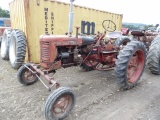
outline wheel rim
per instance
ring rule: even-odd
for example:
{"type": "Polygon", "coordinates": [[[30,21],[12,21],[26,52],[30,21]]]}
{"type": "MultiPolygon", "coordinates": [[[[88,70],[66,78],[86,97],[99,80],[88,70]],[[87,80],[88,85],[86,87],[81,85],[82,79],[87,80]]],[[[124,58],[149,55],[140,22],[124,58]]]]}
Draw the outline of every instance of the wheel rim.
{"type": "Polygon", "coordinates": [[[16,39],[13,35],[13,38],[11,40],[9,50],[9,55],[11,64],[15,64],[14,63],[16,59],[16,52],[17,54],[16,45],[16,39]]]}
{"type": "Polygon", "coordinates": [[[5,34],[3,39],[2,37],[1,50],[1,56],[4,57],[6,53],[7,47],[7,35],[5,34]]]}
{"type": "Polygon", "coordinates": [[[85,63],[88,67],[92,67],[96,65],[97,65],[98,62],[94,59],[87,59],[86,58],[85,63]]]}
{"type": "Polygon", "coordinates": [[[22,79],[28,83],[30,82],[34,82],[36,78],[36,74],[35,76],[31,71],[29,71],[26,67],[22,75],[22,79]]]}
{"type": "Polygon", "coordinates": [[[94,60],[86,60],[85,63],[88,67],[92,67],[96,65],[98,62],[94,60]]]}
{"type": "Polygon", "coordinates": [[[62,117],[64,115],[69,112],[73,102],[71,95],[65,95],[67,94],[60,96],[56,101],[54,105],[53,103],[52,110],[53,115],[57,117],[58,118],[62,117]]]}
{"type": "Polygon", "coordinates": [[[145,61],[144,52],[141,50],[137,50],[132,56],[130,60],[129,61],[127,71],[127,79],[129,83],[133,83],[137,82],[137,81],[139,78],[143,70],[145,61]]]}

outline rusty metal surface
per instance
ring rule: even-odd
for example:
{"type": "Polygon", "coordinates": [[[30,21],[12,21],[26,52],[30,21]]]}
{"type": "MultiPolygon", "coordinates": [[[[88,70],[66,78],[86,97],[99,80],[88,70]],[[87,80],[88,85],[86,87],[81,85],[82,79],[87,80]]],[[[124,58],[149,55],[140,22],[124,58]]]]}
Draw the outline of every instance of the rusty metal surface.
{"type": "Polygon", "coordinates": [[[54,42],[44,41],[46,42],[42,41],[40,43],[41,48],[40,46],[41,50],[40,51],[40,62],[41,66],[48,69],[51,65],[51,63],[53,63],[57,55],[57,49],[54,42]],[[54,52],[51,52],[52,51],[54,52]]]}
{"type": "Polygon", "coordinates": [[[122,35],[128,35],[129,31],[129,28],[121,28],[122,35]]]}
{"type": "Polygon", "coordinates": [[[41,75],[43,77],[50,83],[53,84],[49,87],[52,87],[54,84],[57,89],[60,85],[58,84],[60,83],[57,83],[54,79],[53,75],[55,74],[55,71],[50,72],[45,70],[46,69],[41,69],[39,65],[40,64],[36,64],[30,63],[31,67],[37,72],[34,74],[38,74],[37,73],[41,75]],[[49,75],[52,74],[52,76],[49,75]]]}
{"type": "Polygon", "coordinates": [[[52,42],[56,45],[54,46],[63,46],[78,45],[82,45],[82,39],[80,35],[78,38],[76,36],[70,37],[66,35],[62,36],[64,35],[43,35],[40,37],[40,41],[48,42],[52,42]]]}
{"type": "Polygon", "coordinates": [[[109,68],[114,67],[115,63],[115,59],[118,52],[118,47],[114,45],[115,40],[110,39],[108,43],[102,43],[104,36],[105,38],[106,32],[103,33],[99,33],[99,34],[95,36],[95,43],[89,45],[81,49],[81,46],[80,48],[79,50],[77,49],[77,50],[76,49],[77,46],[80,46],[82,45],[82,37],[80,36],[71,36],[73,37],[68,36],[56,35],[58,36],[50,35],[43,35],[40,37],[41,55],[40,65],[45,69],[49,71],[59,69],[57,68],[64,67],[68,67],[80,64],[78,63],[76,64],[77,61],[74,60],[76,54],[78,58],[78,52],[79,51],[80,51],[80,54],[84,57],[83,52],[85,52],[88,54],[84,59],[82,62],[83,63],[87,57],[92,57],[97,60],[98,60],[102,63],[107,65],[109,68]],[[66,59],[68,60],[64,62],[63,59],[66,59]],[[76,50],[77,51],[76,53],[73,52],[76,50]],[[64,58],[63,57],[63,55],[65,55],[64,58]],[[92,53],[93,51],[93,54],[89,54],[92,53]]]}
{"type": "Polygon", "coordinates": [[[149,47],[151,43],[154,39],[156,36],[160,35],[160,33],[158,32],[154,32],[142,30],[138,30],[134,31],[131,31],[131,35],[132,35],[134,39],[142,42],[145,44],[147,49],[149,50],[149,47]]]}
{"type": "Polygon", "coordinates": [[[46,69],[55,69],[53,70],[60,68],[61,66],[61,62],[56,62],[55,60],[58,55],[58,54],[57,51],[58,53],[57,47],[59,46],[70,47],[71,45],[71,48],[77,46],[82,45],[82,38],[80,37],[76,38],[78,37],[61,36],[60,35],[58,36],[48,35],[44,35],[40,37],[40,44],[41,48],[40,53],[40,62],[41,66],[42,66],[46,69]]]}

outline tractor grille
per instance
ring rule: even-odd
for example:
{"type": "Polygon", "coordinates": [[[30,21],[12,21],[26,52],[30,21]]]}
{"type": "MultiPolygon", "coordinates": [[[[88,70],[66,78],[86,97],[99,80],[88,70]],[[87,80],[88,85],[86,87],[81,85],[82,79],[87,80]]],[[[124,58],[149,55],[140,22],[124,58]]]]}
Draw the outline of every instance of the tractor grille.
{"type": "Polygon", "coordinates": [[[41,61],[44,62],[49,62],[50,58],[49,52],[50,53],[49,51],[50,47],[50,43],[48,42],[41,42],[41,61]]]}

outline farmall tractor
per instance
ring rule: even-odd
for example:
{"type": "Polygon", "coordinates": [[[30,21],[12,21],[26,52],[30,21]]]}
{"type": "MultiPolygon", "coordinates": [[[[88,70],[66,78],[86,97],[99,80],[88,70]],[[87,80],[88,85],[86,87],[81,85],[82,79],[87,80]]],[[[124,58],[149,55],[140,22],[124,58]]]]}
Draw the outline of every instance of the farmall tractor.
{"type": "Polygon", "coordinates": [[[56,89],[49,96],[46,101],[45,106],[45,116],[46,120],[58,120],[67,117],[73,108],[75,103],[75,96],[73,92],[70,88],[66,87],[60,87],[60,84],[54,80],[53,76],[56,72],[56,70],[62,67],[69,67],[79,65],[85,70],[94,70],[92,69],[102,70],[115,69],[115,74],[116,80],[120,85],[124,89],[129,89],[135,86],[141,76],[143,72],[146,59],[146,49],[145,45],[141,42],[137,41],[132,41],[127,37],[122,36],[121,32],[116,32],[116,26],[114,22],[110,20],[105,20],[102,24],[105,31],[104,33],[99,33],[93,37],[85,36],[79,36],[78,31],[79,27],[76,27],[76,34],[74,37],[72,34],[73,12],[72,13],[73,0],[71,0],[70,9],[70,17],[69,30],[68,35],[40,35],[40,64],[29,63],[25,64],[19,68],[17,76],[21,84],[28,85],[35,83],[39,79],[44,85],[47,89],[51,90],[52,85],[56,87],[56,89]],[[46,85],[43,81],[40,76],[44,77],[45,79],[49,81],[50,85],[46,85]],[[112,32],[107,35],[106,39],[104,39],[107,31],[112,32]]]}
{"type": "Polygon", "coordinates": [[[139,30],[135,31],[131,31],[131,35],[133,36],[133,40],[137,40],[143,42],[145,45],[147,49],[148,51],[149,49],[149,48],[152,42],[155,38],[158,34],[159,36],[159,33],[158,32],[154,32],[143,30],[139,30]]]}
{"type": "MultiPolygon", "coordinates": [[[[149,69],[151,72],[152,73],[158,75],[160,75],[160,38],[159,34],[160,35],[159,31],[138,30],[136,31],[131,31],[131,36],[132,34],[133,38],[132,40],[137,40],[144,43],[147,49],[147,51],[148,51],[146,60],[147,60],[146,64],[149,69]]],[[[122,29],[122,31],[124,30],[124,32],[128,31],[127,29],[122,29]]]]}

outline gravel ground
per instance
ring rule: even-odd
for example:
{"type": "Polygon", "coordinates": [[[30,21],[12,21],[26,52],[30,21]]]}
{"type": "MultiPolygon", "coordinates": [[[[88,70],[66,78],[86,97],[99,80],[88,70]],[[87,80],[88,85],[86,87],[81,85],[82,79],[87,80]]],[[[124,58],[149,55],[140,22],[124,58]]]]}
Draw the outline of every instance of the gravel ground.
{"type": "MultiPolygon", "coordinates": [[[[114,70],[108,71],[94,71],[86,72],[82,71],[79,67],[73,67],[69,68],[63,69],[58,70],[54,78],[59,81],[62,86],[67,86],[71,88],[74,92],[76,96],[76,104],[72,112],[65,120],[160,120],[160,113],[159,111],[160,107],[160,76],[154,75],[146,68],[144,73],[136,87],[130,90],[125,91],[119,90],[119,87],[116,82],[114,76],[114,70]]],[[[39,81],[32,85],[28,86],[24,86],[18,82],[17,77],[17,70],[12,69],[10,65],[9,61],[5,61],[0,58],[0,116],[0,120],[45,120],[44,115],[44,104],[46,99],[50,93],[39,81]]]]}

